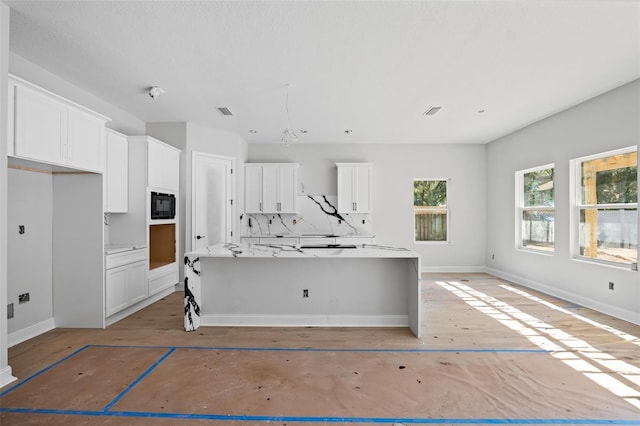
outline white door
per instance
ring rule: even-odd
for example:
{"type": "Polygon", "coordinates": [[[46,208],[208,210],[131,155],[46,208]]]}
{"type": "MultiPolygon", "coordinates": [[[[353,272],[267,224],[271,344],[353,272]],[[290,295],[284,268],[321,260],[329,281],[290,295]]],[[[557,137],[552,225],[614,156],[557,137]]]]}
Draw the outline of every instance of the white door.
{"type": "Polygon", "coordinates": [[[234,159],[227,157],[222,157],[194,151],[192,159],[192,228],[192,249],[196,250],[216,243],[232,241],[232,212],[233,208],[232,193],[232,172],[234,159]]]}

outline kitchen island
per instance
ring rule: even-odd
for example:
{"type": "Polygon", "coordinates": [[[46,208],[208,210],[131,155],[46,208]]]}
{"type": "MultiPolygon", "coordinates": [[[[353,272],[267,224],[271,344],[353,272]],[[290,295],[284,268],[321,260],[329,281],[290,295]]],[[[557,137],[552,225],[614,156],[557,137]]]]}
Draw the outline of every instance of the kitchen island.
{"type": "Polygon", "coordinates": [[[420,316],[419,255],[406,249],[379,245],[354,245],[334,244],[303,246],[280,244],[219,244],[184,254],[185,286],[184,329],[191,332],[201,326],[315,326],[356,327],[409,327],[415,336],[420,337],[420,316]]]}

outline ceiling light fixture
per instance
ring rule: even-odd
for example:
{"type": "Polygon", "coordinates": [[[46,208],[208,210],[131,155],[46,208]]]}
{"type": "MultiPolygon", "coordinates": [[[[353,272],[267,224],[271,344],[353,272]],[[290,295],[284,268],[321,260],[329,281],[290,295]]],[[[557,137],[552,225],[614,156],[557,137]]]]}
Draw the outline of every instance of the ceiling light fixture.
{"type": "Polygon", "coordinates": [[[282,144],[287,146],[294,142],[298,141],[298,136],[290,125],[290,117],[288,105],[289,93],[289,84],[286,84],[286,93],[285,108],[287,116],[287,128],[285,128],[282,134],[281,140],[282,144]]]}
{"type": "Polygon", "coordinates": [[[423,113],[423,115],[428,116],[432,116],[439,112],[442,108],[443,107],[435,106],[431,106],[430,108],[423,113]]]}
{"type": "Polygon", "coordinates": [[[151,98],[155,100],[156,99],[165,92],[161,87],[157,86],[153,86],[149,88],[148,93],[151,98]]]}
{"type": "Polygon", "coordinates": [[[217,108],[222,115],[229,116],[233,115],[233,113],[226,107],[219,107],[217,108]]]}

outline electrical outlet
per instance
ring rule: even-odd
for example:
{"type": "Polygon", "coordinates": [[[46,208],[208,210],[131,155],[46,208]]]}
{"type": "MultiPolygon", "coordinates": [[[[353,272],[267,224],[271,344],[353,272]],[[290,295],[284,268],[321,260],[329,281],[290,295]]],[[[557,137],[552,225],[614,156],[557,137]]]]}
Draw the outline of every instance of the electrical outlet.
{"type": "Polygon", "coordinates": [[[18,297],[19,301],[19,305],[20,304],[26,303],[30,301],[30,295],[27,291],[27,293],[20,294],[18,297]]]}
{"type": "Polygon", "coordinates": [[[23,225],[19,225],[18,228],[19,228],[18,231],[20,235],[21,233],[21,235],[25,233],[25,226],[23,225]]]}
{"type": "Polygon", "coordinates": [[[14,316],[14,305],[15,304],[11,303],[7,305],[7,319],[12,319],[14,316]]]}
{"type": "Polygon", "coordinates": [[[494,260],[495,260],[495,254],[492,254],[491,259],[494,260]]]}
{"type": "Polygon", "coordinates": [[[609,281],[611,282],[608,283],[608,286],[609,290],[614,290],[614,282],[609,281]]]}
{"type": "Polygon", "coordinates": [[[306,298],[310,297],[309,296],[309,292],[308,289],[303,289],[303,296],[301,297],[306,298]]]}

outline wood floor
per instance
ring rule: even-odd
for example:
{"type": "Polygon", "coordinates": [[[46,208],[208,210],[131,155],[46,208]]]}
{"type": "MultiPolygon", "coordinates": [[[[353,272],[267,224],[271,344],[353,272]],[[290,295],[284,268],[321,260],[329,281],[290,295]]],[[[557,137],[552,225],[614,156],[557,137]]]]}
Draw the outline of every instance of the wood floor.
{"type": "Polygon", "coordinates": [[[181,293],[176,293],[104,330],[82,329],[57,329],[10,348],[9,362],[18,381],[0,389],[0,425],[243,425],[398,424],[500,424],[569,425],[592,424],[640,425],[640,327],[506,282],[485,274],[423,275],[423,339],[417,339],[405,328],[233,328],[203,327],[191,333],[183,332],[181,293]]]}

